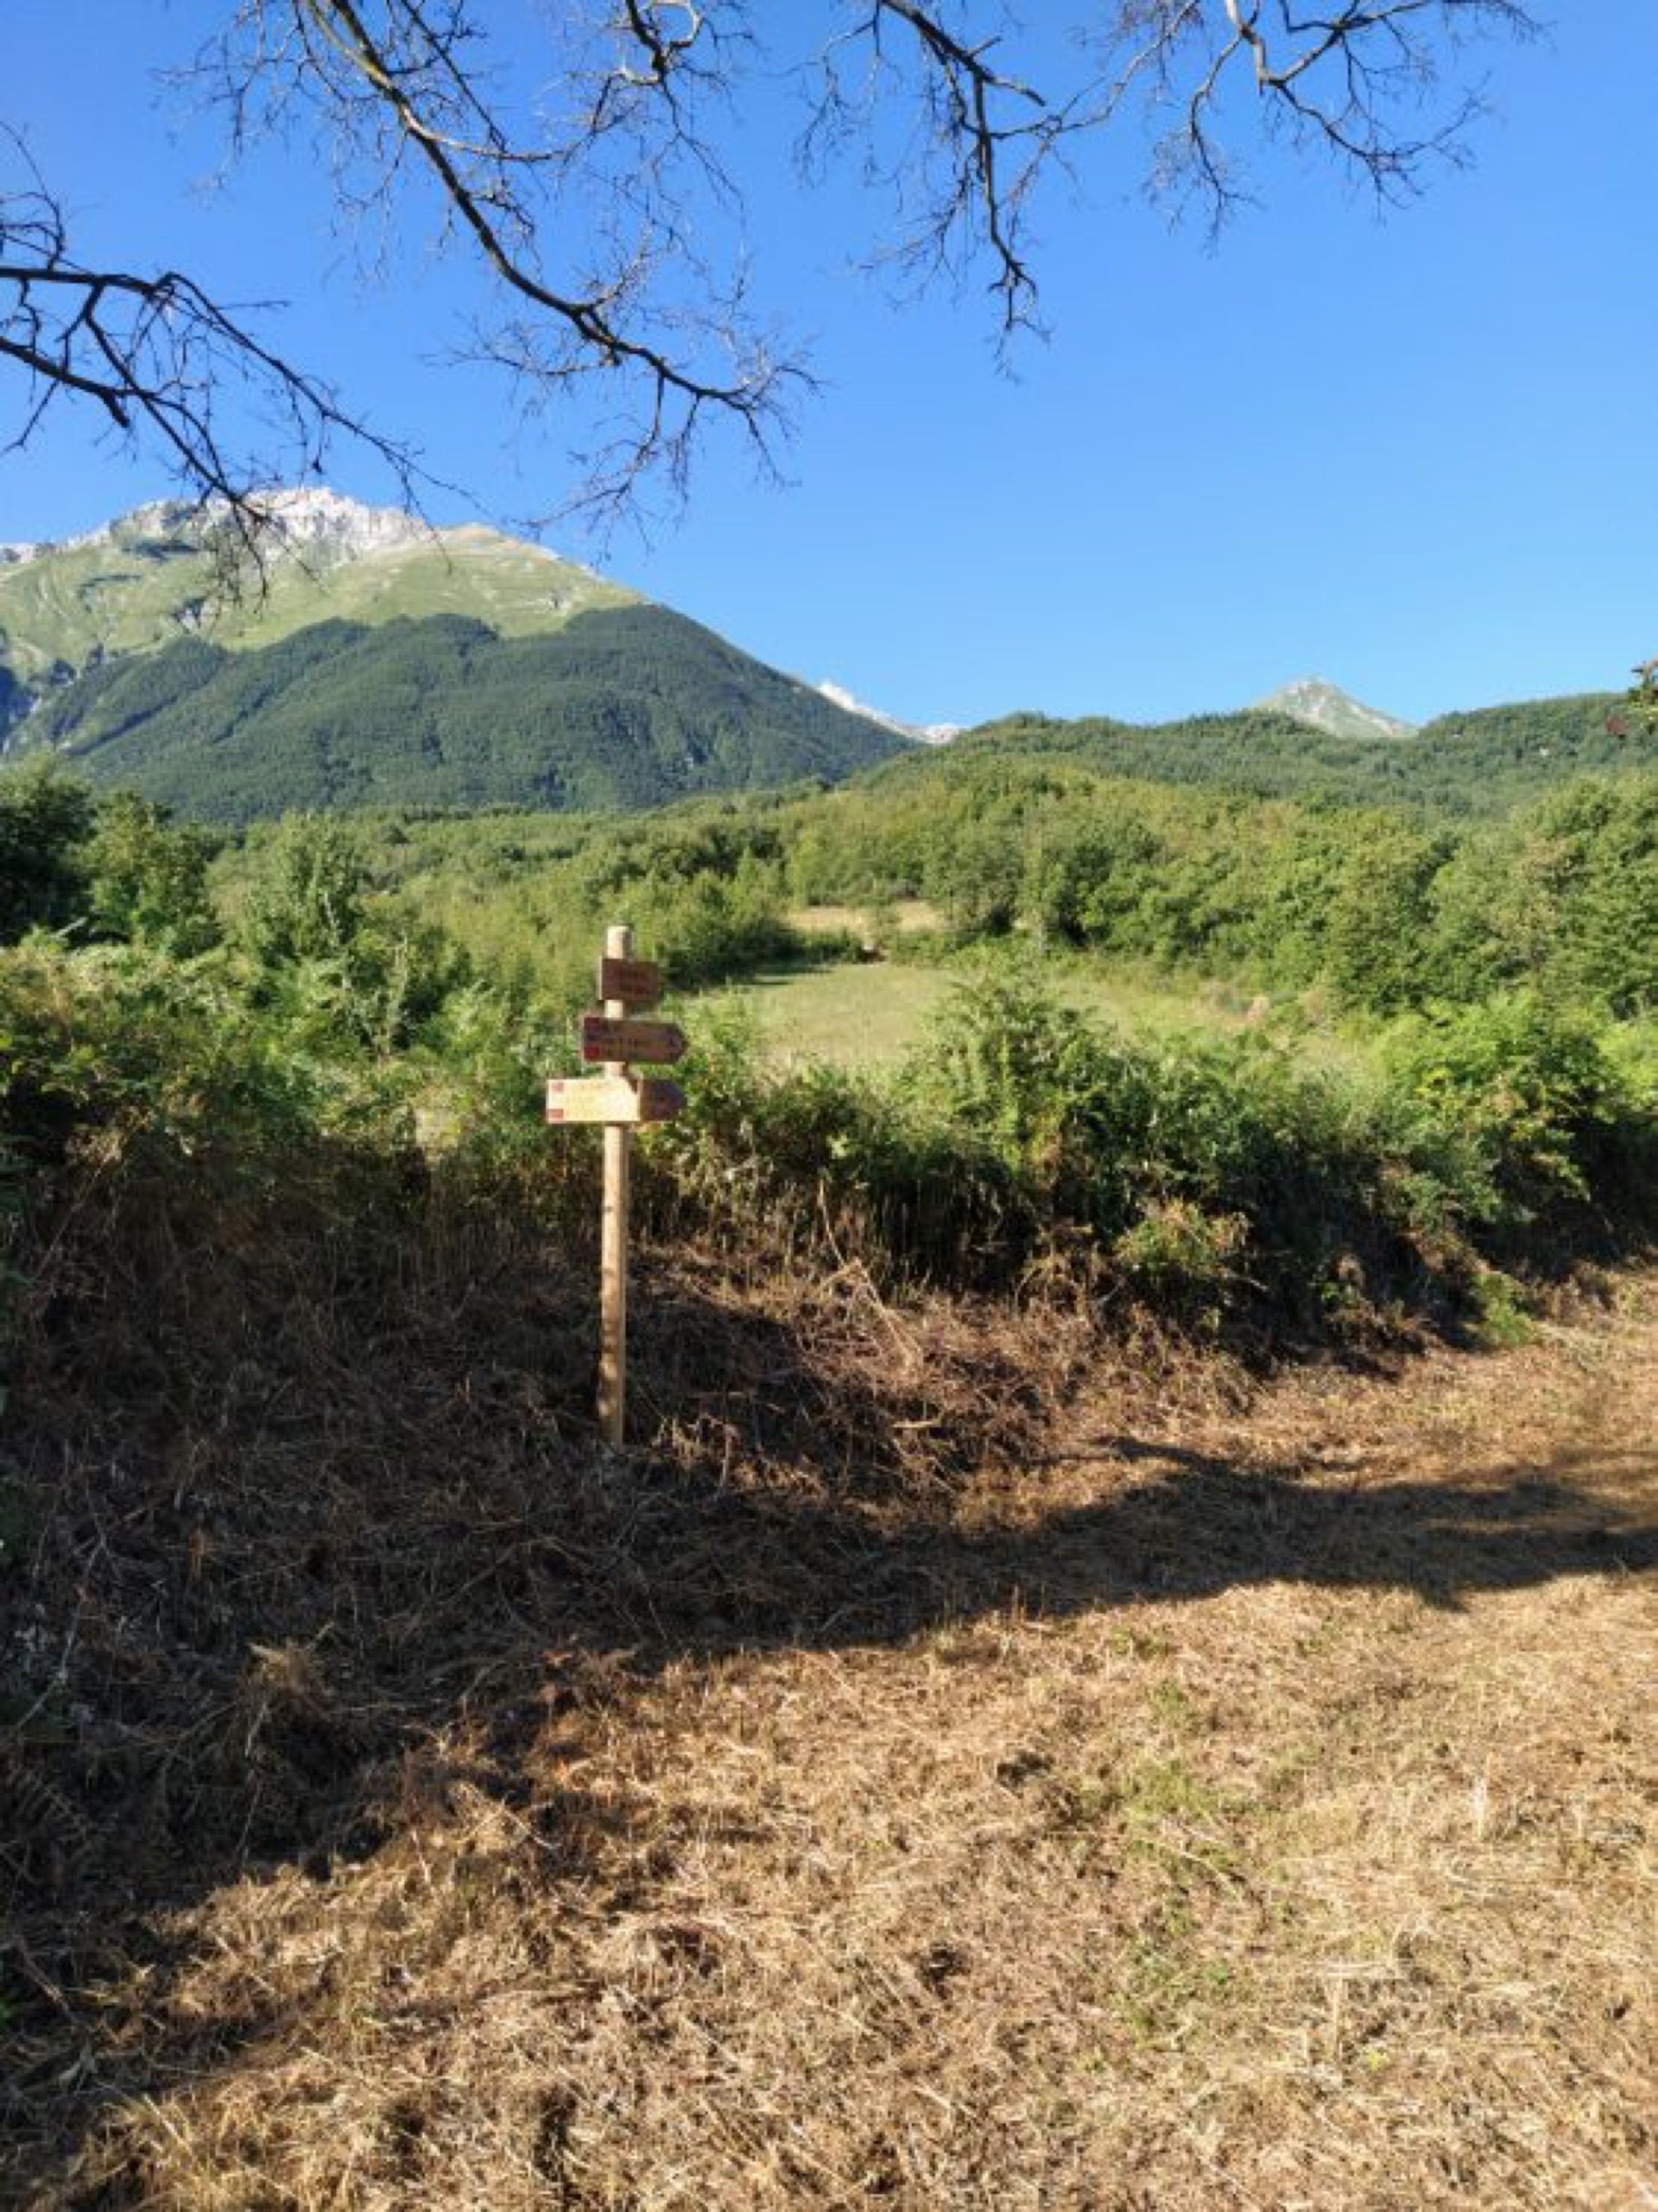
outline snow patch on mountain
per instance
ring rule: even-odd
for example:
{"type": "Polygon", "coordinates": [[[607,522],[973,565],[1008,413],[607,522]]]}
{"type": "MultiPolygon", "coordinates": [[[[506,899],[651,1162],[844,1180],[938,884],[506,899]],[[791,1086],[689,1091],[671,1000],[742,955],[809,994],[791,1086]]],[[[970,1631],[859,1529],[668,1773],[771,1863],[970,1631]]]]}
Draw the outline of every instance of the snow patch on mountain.
{"type": "Polygon", "coordinates": [[[893,733],[912,740],[933,744],[943,743],[959,734],[963,725],[942,723],[922,725],[911,725],[866,704],[844,687],[830,681],[822,681],[815,686],[819,693],[842,710],[863,717],[893,733]]]}

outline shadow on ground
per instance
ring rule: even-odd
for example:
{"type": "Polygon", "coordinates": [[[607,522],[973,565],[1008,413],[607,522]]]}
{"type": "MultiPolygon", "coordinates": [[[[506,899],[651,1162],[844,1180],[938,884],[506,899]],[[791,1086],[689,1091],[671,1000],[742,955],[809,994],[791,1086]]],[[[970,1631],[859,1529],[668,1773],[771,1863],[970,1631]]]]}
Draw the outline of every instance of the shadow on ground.
{"type": "Polygon", "coordinates": [[[131,2101],[223,2068],[274,2025],[256,1994],[207,2019],[169,2010],[168,1994],[190,1959],[189,1911],[227,1883],[285,1872],[318,1881],[395,1843],[418,1807],[469,1787],[535,1827],[551,1875],[578,1878],[617,1812],[568,1788],[551,1810],[528,1780],[528,1755],[657,1670],[759,1648],[885,1645],[1014,1605],[1037,1615],[1178,1602],[1275,1581],[1415,1592],[1439,1606],[1567,1576],[1630,1574],[1658,1565],[1658,1526],[1620,1505],[1654,1460],[1592,1453],[1539,1467],[1490,1463],[1456,1480],[1341,1478],[1294,1463],[1237,1463],[1136,1435],[1100,1433],[1066,1462],[1066,1483],[984,1477],[1040,1458],[1053,1387],[1077,1349],[1049,1317],[982,1325],[946,1307],[900,1315],[846,1283],[775,1303],[680,1263],[655,1270],[639,1387],[661,1419],[656,1445],[619,1460],[596,1449],[585,1421],[588,1321],[549,1265],[527,1267],[512,1287],[462,1271],[440,1313],[420,1280],[295,1296],[276,1272],[227,1319],[210,1280],[193,1295],[212,1332],[161,1295],[144,1329],[101,1306],[81,1327],[58,1321],[12,1472],[22,1558],[3,1585],[12,1667],[0,1750],[5,2120],[22,2203],[111,2208],[145,2200],[142,2178],[87,2180],[81,2152],[131,2101]]]}

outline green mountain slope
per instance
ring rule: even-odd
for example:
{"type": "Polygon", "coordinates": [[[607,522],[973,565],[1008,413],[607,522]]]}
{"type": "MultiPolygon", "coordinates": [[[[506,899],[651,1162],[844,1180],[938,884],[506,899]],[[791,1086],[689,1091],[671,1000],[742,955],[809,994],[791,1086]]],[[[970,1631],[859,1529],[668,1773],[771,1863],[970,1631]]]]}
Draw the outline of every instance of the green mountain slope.
{"type": "Polygon", "coordinates": [[[0,548],[0,663],[19,684],[36,692],[111,656],[150,652],[196,635],[231,650],[258,650],[316,623],[336,619],[370,625],[439,614],[468,615],[508,637],[546,634],[581,611],[639,603],[638,595],[533,546],[472,525],[435,531],[396,510],[369,509],[322,490],[276,495],[282,535],[271,543],[263,576],[244,575],[239,596],[225,593],[206,542],[212,530],[174,502],[143,508],[84,538],[58,545],[0,548]]]}
{"type": "Polygon", "coordinates": [[[261,578],[238,599],[216,582],[211,521],[166,503],[139,510],[85,538],[60,545],[0,547],[0,736],[12,755],[50,748],[101,784],[124,784],[200,818],[236,822],[295,808],[384,805],[643,807],[691,794],[845,775],[904,749],[893,733],[750,658],[704,629],[542,549],[475,526],[434,531],[396,509],[374,509],[318,489],[271,495],[277,520],[261,578]]]}
{"type": "Polygon", "coordinates": [[[451,614],[393,620],[377,628],[337,621],[312,624],[271,645],[235,651],[198,639],[101,663],[47,698],[25,724],[30,747],[48,746],[97,783],[133,788],[199,818],[234,823],[292,809],[381,805],[637,808],[688,795],[844,776],[903,750],[902,742],[668,610],[643,604],[584,611],[543,636],[501,637],[483,623],[451,614]]]}

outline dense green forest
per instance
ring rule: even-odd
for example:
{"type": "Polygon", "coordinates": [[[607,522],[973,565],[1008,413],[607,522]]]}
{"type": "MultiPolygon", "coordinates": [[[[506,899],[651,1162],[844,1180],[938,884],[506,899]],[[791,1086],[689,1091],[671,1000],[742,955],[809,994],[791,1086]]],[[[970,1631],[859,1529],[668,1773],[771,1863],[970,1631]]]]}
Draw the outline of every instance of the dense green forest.
{"type": "MultiPolygon", "coordinates": [[[[1340,1011],[1375,1019],[1527,984],[1568,995],[1618,1019],[1651,1011],[1658,989],[1658,774],[1585,779],[1498,817],[1478,818],[1120,780],[1077,761],[954,749],[827,790],[706,801],[635,818],[389,812],[360,821],[382,886],[450,931],[490,973],[521,988],[578,989],[593,931],[624,910],[687,988],[738,974],[798,950],[787,917],[802,905],[851,907],[860,932],[904,953],[889,925],[892,901],[920,897],[936,911],[938,938],[920,951],[1004,943],[1239,983],[1281,995],[1320,991],[1340,1011]]],[[[269,842],[270,830],[256,826],[219,863],[228,896],[269,842]]]]}
{"type": "Polygon", "coordinates": [[[202,639],[183,639],[157,652],[111,656],[50,693],[26,724],[28,745],[49,748],[102,787],[130,788],[204,820],[235,823],[299,809],[345,809],[374,804],[594,809],[647,807],[691,793],[756,788],[809,776],[834,780],[898,753],[902,742],[667,609],[643,604],[585,611],[545,635],[504,637],[468,616],[440,615],[384,623],[316,623],[263,648],[231,651],[202,639]]]}

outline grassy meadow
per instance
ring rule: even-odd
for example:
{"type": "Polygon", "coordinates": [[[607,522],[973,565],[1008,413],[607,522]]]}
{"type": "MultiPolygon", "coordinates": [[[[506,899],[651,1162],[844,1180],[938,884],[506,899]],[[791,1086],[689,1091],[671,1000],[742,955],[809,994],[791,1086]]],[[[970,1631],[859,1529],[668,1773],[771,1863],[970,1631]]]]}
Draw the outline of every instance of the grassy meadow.
{"type": "MultiPolygon", "coordinates": [[[[925,961],[912,958],[763,970],[741,982],[685,1001],[680,1010],[693,1022],[705,1005],[720,1015],[737,1009],[752,1020],[763,1051],[784,1059],[821,1060],[850,1067],[891,1066],[924,1046],[932,1025],[955,992],[971,989],[981,968],[969,957],[925,961]]],[[[1059,965],[1045,981],[1058,1002],[1080,1014],[1130,1027],[1175,1033],[1227,1035],[1247,1027],[1252,1006],[1267,1007],[1225,984],[1158,983],[1073,963],[1059,965]]],[[[808,940],[818,916],[802,919],[808,940]]]]}

